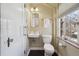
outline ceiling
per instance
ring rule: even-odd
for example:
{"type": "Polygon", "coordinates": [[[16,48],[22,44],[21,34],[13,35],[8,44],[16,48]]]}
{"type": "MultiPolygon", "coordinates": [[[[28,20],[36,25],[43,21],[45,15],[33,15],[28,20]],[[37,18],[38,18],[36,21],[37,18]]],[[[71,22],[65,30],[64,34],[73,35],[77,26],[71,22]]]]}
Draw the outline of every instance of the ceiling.
{"type": "Polygon", "coordinates": [[[58,7],[60,5],[57,3],[45,3],[52,8],[54,7],[58,7]]]}
{"type": "Polygon", "coordinates": [[[61,4],[57,3],[30,3],[30,5],[34,6],[41,5],[39,6],[44,6],[50,8],[54,8],[59,6],[61,4]]]}

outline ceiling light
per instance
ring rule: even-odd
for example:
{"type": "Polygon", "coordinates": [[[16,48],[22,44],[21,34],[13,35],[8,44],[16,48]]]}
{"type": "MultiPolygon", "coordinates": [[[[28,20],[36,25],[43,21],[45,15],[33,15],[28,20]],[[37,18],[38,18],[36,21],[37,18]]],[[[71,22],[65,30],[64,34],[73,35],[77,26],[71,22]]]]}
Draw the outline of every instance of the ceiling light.
{"type": "Polygon", "coordinates": [[[39,11],[37,7],[35,10],[35,11],[39,11]]]}
{"type": "Polygon", "coordinates": [[[32,8],[31,9],[32,12],[37,12],[38,10],[38,8],[34,8],[36,7],[32,8]]]}
{"type": "Polygon", "coordinates": [[[34,8],[31,8],[32,13],[34,10],[34,8]]]}

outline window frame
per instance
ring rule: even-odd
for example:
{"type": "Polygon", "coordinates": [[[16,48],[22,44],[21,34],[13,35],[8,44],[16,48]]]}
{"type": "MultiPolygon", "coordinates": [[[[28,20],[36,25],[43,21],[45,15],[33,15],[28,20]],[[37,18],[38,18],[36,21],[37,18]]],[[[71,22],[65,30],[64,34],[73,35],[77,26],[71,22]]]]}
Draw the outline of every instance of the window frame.
{"type": "MultiPolygon", "coordinates": [[[[78,30],[78,27],[79,27],[79,22],[76,22],[77,23],[77,32],[78,32],[78,34],[77,34],[77,39],[76,40],[77,40],[77,42],[73,40],[74,38],[72,38],[73,37],[67,36],[65,34],[66,33],[66,30],[65,31],[66,27],[65,26],[66,26],[65,21],[61,21],[61,19],[63,19],[64,17],[68,15],[66,15],[58,19],[59,21],[58,21],[60,26],[59,26],[60,28],[59,28],[60,32],[59,32],[59,37],[61,37],[62,40],[64,40],[66,42],[77,48],[79,48],[79,30],[78,30]],[[61,23],[63,23],[64,29],[61,29],[62,25],[61,23]],[[61,30],[63,30],[64,33],[63,33],[63,35],[61,35],[61,30]],[[65,36],[64,35],[65,35],[65,36]]],[[[78,10],[73,11],[74,12],[78,10]]],[[[69,13],[70,14],[70,13],[69,13]]],[[[71,29],[70,29],[71,30],[71,29]]]]}

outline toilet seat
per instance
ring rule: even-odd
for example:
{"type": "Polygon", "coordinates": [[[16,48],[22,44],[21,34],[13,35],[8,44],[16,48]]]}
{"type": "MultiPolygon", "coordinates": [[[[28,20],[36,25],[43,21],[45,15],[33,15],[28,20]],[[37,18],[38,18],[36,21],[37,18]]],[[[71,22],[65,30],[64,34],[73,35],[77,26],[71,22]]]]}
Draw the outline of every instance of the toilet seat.
{"type": "Polygon", "coordinates": [[[48,56],[52,56],[52,55],[54,52],[54,47],[50,44],[45,44],[44,47],[46,57],[48,54],[48,56]]]}
{"type": "Polygon", "coordinates": [[[44,47],[44,49],[50,51],[54,51],[54,47],[50,44],[45,44],[44,47]]]}

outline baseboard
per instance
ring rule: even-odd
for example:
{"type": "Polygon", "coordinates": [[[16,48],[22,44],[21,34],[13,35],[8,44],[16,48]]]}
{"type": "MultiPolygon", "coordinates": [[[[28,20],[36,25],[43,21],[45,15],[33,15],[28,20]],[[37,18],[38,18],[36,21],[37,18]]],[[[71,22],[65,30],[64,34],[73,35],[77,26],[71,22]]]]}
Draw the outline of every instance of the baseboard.
{"type": "Polygon", "coordinates": [[[56,49],[55,52],[59,55],[57,56],[61,56],[61,55],[56,49]]]}
{"type": "Polygon", "coordinates": [[[35,48],[30,48],[30,50],[44,50],[44,48],[39,48],[33,47],[35,48]]]}

